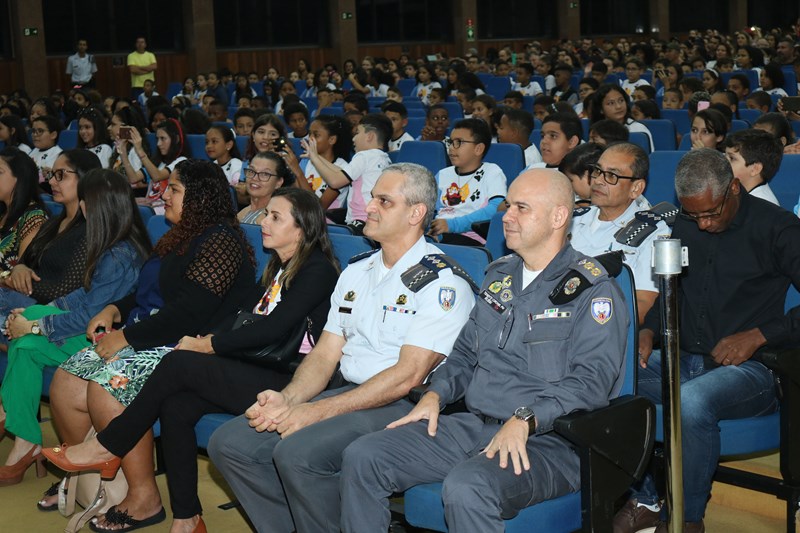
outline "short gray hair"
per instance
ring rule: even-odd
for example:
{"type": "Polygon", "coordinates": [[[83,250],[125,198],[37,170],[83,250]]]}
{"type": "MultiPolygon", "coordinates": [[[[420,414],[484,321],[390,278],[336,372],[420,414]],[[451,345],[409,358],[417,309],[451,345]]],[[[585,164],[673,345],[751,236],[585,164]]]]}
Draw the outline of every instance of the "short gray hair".
{"type": "Polygon", "coordinates": [[[680,161],[676,170],[675,181],[676,194],[680,198],[693,197],[704,193],[708,190],[711,190],[713,198],[718,198],[724,194],[734,177],[730,163],[721,152],[707,148],[689,151],[680,161]]]}
{"type": "Polygon", "coordinates": [[[420,203],[426,206],[426,216],[423,222],[423,228],[428,228],[434,217],[438,193],[438,188],[436,180],[432,173],[426,168],[420,165],[412,163],[395,163],[385,168],[382,173],[391,172],[395,172],[403,175],[406,179],[402,190],[408,206],[420,203]]]}
{"type": "Polygon", "coordinates": [[[632,177],[640,179],[647,180],[649,172],[649,158],[647,154],[642,148],[635,144],[628,142],[618,142],[609,145],[604,152],[620,152],[633,158],[631,169],[632,177]]]}

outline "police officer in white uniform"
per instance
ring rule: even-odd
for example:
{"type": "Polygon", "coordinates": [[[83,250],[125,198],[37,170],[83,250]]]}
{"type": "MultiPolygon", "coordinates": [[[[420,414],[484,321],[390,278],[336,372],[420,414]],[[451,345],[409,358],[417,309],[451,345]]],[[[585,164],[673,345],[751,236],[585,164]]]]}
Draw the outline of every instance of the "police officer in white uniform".
{"type": "Polygon", "coordinates": [[[434,214],[437,190],[433,176],[425,168],[410,163],[387,166],[373,189],[364,234],[381,243],[381,250],[355,258],[342,274],[332,296],[331,310],[322,337],[298,368],[291,383],[280,392],[266,391],[259,394],[256,403],[242,416],[229,422],[213,433],[208,453],[228,482],[258,531],[314,533],[339,530],[339,466],[343,449],[360,435],[381,430],[412,407],[405,398],[411,388],[419,384],[448,355],[476,300],[467,275],[435,247],[424,240],[423,234],[434,214]],[[334,389],[323,392],[333,377],[334,389]]]}
{"type": "Polygon", "coordinates": [[[571,245],[577,250],[591,256],[622,249],[626,262],[634,274],[640,323],[658,295],[657,282],[652,273],[651,262],[653,243],[657,238],[669,238],[671,224],[678,211],[675,207],[665,202],[652,208],[643,195],[649,170],[649,160],[647,154],[639,147],[631,143],[617,143],[607,148],[602,154],[595,169],[591,174],[591,207],[576,208],[571,225],[571,245]]]}
{"type": "Polygon", "coordinates": [[[392,429],[363,436],[346,449],[342,469],[342,527],[345,533],[387,531],[390,517],[387,498],[416,484],[442,481],[446,523],[450,531],[483,533],[503,530],[503,518],[513,517],[525,506],[578,490],[580,483],[580,461],[568,442],[551,431],[556,418],[574,410],[600,408],[619,392],[629,318],[621,291],[600,263],[570,248],[566,238],[573,207],[573,193],[568,179],[557,170],[537,169],[523,173],[511,185],[507,199],[508,208],[503,221],[507,245],[516,253],[494,262],[488,270],[478,301],[445,363],[433,374],[428,391],[409,414],[388,426],[392,429]],[[441,406],[465,398],[467,412],[439,416],[441,406]]]}

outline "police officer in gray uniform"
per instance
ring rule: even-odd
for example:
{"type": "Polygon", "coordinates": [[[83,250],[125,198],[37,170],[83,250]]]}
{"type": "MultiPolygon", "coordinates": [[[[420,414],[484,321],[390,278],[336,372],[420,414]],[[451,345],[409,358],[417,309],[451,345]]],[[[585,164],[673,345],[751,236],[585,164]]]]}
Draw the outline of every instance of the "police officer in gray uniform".
{"type": "Polygon", "coordinates": [[[263,391],[244,415],[225,424],[214,433],[209,444],[208,453],[230,485],[257,531],[310,533],[339,532],[339,466],[344,448],[362,434],[382,430],[387,424],[408,412],[413,405],[406,399],[409,390],[420,383],[451,350],[475,303],[475,295],[459,266],[441,254],[439,249],[425,241],[423,234],[432,219],[436,197],[436,183],[431,173],[419,165],[400,164],[387,167],[372,190],[364,233],[382,244],[381,250],[355,257],[342,273],[331,299],[331,309],[321,338],[296,371],[291,383],[281,391],[263,391]],[[333,376],[332,390],[323,392],[333,376]]]}
{"type": "Polygon", "coordinates": [[[602,408],[621,388],[627,327],[630,319],[620,288],[599,263],[573,249],[566,239],[573,207],[573,193],[567,177],[554,170],[536,168],[518,177],[509,189],[503,227],[508,246],[516,253],[490,264],[477,304],[446,362],[434,373],[428,391],[410,413],[389,425],[390,430],[365,435],[345,449],[341,475],[343,531],[350,532],[386,531],[390,518],[388,497],[420,483],[444,481],[443,496],[449,531],[503,532],[503,519],[513,517],[524,507],[580,489],[579,459],[567,441],[552,432],[554,419],[575,410],[602,408]],[[440,407],[464,397],[468,412],[440,416],[440,407]]]}

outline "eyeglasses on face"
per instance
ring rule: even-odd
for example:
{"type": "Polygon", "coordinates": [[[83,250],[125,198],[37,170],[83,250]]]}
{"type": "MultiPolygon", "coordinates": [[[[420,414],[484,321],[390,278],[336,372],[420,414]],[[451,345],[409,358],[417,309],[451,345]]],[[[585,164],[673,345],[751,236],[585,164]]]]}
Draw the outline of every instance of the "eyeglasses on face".
{"type": "Polygon", "coordinates": [[[452,148],[459,149],[463,143],[478,144],[478,142],[474,141],[457,138],[446,138],[444,141],[447,146],[452,148]]]}
{"type": "Polygon", "coordinates": [[[68,169],[56,169],[58,170],[47,171],[44,175],[47,180],[54,179],[58,182],[61,182],[64,178],[64,173],[79,174],[76,171],[68,169]]]}
{"type": "Polygon", "coordinates": [[[731,189],[730,185],[727,189],[719,206],[712,211],[707,213],[696,214],[687,212],[681,207],[679,212],[680,216],[686,219],[695,221],[696,222],[717,218],[722,215],[726,201],[731,189]]]}
{"type": "Polygon", "coordinates": [[[249,168],[244,170],[244,174],[247,179],[253,179],[258,181],[267,182],[272,178],[276,178],[279,177],[275,174],[265,171],[258,172],[249,168]]]}
{"type": "Polygon", "coordinates": [[[49,130],[38,128],[33,128],[35,129],[31,129],[31,134],[34,136],[39,136],[44,134],[49,133],[49,130]]]}
{"type": "Polygon", "coordinates": [[[605,182],[610,185],[616,185],[620,179],[630,180],[634,180],[641,179],[636,177],[626,176],[622,176],[610,171],[603,170],[598,166],[594,165],[589,168],[591,168],[590,179],[598,179],[602,177],[605,182]]]}

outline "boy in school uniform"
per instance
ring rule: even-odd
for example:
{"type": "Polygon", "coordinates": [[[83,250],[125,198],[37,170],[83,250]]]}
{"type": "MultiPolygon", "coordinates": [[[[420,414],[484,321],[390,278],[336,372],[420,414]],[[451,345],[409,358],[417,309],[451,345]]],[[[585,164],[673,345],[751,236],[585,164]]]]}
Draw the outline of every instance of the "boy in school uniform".
{"type": "Polygon", "coordinates": [[[399,151],[402,145],[406,141],[410,141],[415,139],[404,129],[408,124],[408,112],[406,108],[403,104],[392,101],[386,101],[382,107],[383,113],[391,120],[393,128],[392,136],[388,143],[389,152],[399,151]]]}
{"type": "Polygon", "coordinates": [[[779,201],[771,190],[768,183],[779,170],[783,155],[783,146],[780,140],[770,133],[756,129],[750,129],[732,132],[724,141],[725,154],[731,165],[734,177],[738,179],[746,191],[752,196],[760,198],[779,206],[779,201]]]}

